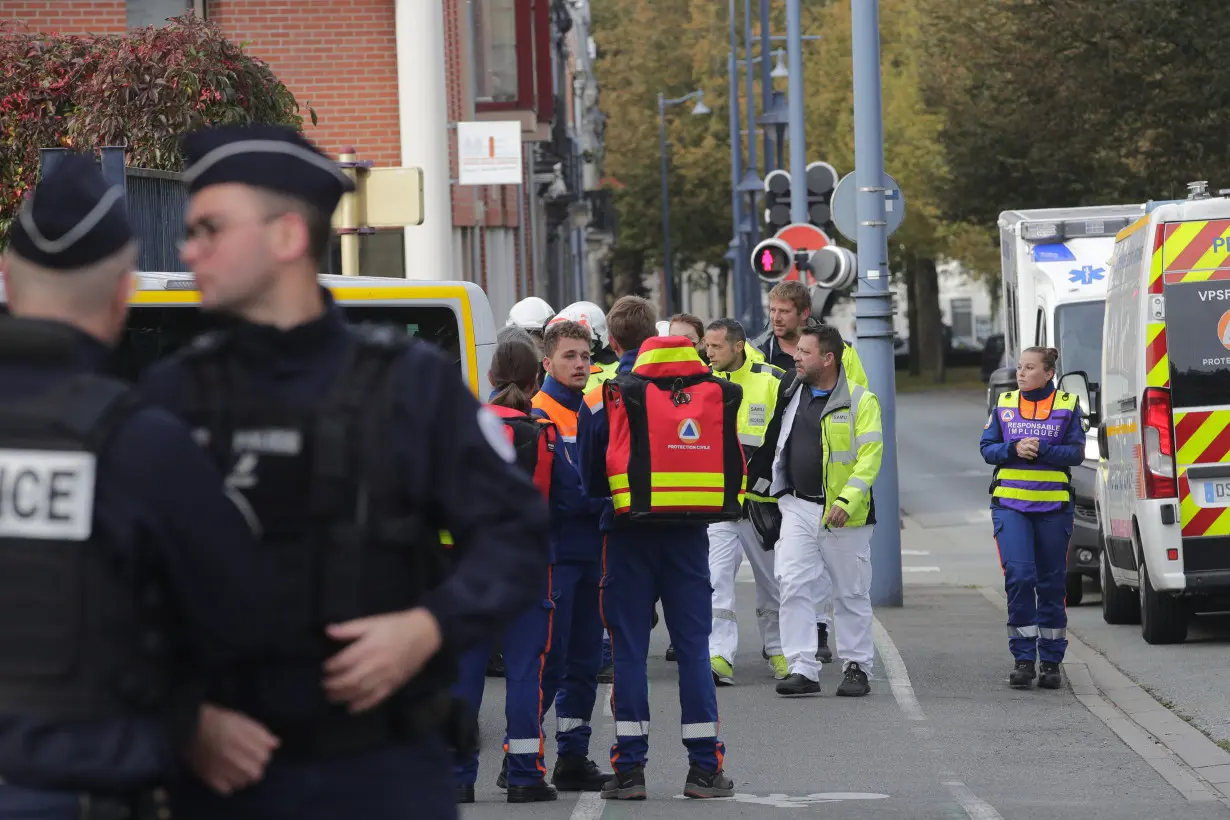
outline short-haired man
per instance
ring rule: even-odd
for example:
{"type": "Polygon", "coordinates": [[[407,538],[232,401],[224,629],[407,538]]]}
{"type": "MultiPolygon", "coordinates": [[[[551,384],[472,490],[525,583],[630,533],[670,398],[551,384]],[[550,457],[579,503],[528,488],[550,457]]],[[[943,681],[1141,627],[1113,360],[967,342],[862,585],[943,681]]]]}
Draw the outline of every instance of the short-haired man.
{"type": "Polygon", "coordinates": [[[556,456],[568,464],[571,480],[553,483],[551,539],[556,560],[551,584],[556,591],[553,643],[542,678],[544,712],[555,701],[557,758],[551,782],[561,791],[599,791],[610,776],[589,759],[590,723],[597,693],[597,677],[601,664],[603,627],[599,606],[602,537],[597,525],[605,502],[587,498],[581,483],[577,445],[577,414],[583,402],[583,390],[590,376],[592,330],[573,320],[555,321],[547,326],[543,339],[546,379],[532,400],[535,415],[552,420],[560,430],[563,452],[556,456]]]}
{"type": "MultiPolygon", "coordinates": [[[[677,655],[682,719],[682,737],[691,763],[683,793],[692,798],[728,797],[734,794],[733,782],[723,771],[724,746],[719,739],[716,694],[708,657],[708,638],[711,626],[711,599],[706,528],[703,524],[650,524],[615,526],[614,509],[608,502],[602,515],[604,577],[602,582],[601,609],[612,639],[615,679],[612,696],[617,738],[611,752],[615,775],[601,791],[605,799],[645,800],[644,768],[648,749],[649,705],[646,667],[653,601],[660,595],[667,626],[677,655]]],[[[577,421],[583,483],[589,497],[606,499],[612,496],[606,461],[611,427],[602,387],[587,393],[577,421]]],[[[640,369],[639,348],[656,334],[654,307],[644,298],[628,296],[617,301],[606,316],[611,346],[620,356],[617,380],[640,369]]],[[[671,353],[688,353],[703,374],[703,364],[690,348],[674,348],[671,353]]]]}
{"type": "MultiPolygon", "coordinates": [[[[756,586],[756,614],[763,650],[779,681],[787,676],[787,664],[781,648],[778,613],[778,593],[773,563],[772,543],[763,545],[750,516],[752,504],[777,502],[766,494],[762,500],[746,499],[743,519],[736,522],[720,522],[709,525],[709,563],[712,588],[712,630],[709,643],[713,676],[718,685],[733,685],[733,666],[738,644],[738,628],[735,607],[735,581],[744,553],[751,565],[756,586]]],[[[783,370],[767,363],[753,361],[746,356],[746,336],[743,326],[732,318],[717,319],[709,325],[704,337],[709,359],[715,374],[742,386],[743,397],[738,416],[739,436],[748,461],[763,443],[765,431],[776,407],[783,370]]]]}
{"type": "Polygon", "coordinates": [[[813,628],[816,582],[825,573],[832,579],[837,649],[844,662],[844,676],[836,694],[846,697],[869,694],[868,674],[873,662],[870,543],[875,520],[872,486],[879,472],[883,446],[880,407],[877,397],[865,388],[850,383],[842,367],[843,340],[835,327],[804,327],[795,350],[795,378],[783,380],[777,408],[762,447],[749,467],[749,490],[778,496],[782,517],[781,534],[776,547],[775,568],[779,587],[781,632],[790,675],[778,684],[777,693],[786,696],[818,694],[820,665],[816,659],[816,634],[813,628]]]}

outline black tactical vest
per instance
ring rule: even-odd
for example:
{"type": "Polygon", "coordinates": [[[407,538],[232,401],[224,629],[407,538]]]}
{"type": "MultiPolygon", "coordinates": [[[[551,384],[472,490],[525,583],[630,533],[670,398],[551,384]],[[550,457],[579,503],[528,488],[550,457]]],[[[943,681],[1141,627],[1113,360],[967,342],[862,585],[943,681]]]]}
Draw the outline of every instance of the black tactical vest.
{"type": "MultiPolygon", "coordinates": [[[[363,716],[370,729],[348,744],[344,735],[355,730],[358,720],[326,700],[321,683],[323,661],[344,647],[325,634],[326,625],[414,607],[426,590],[439,583],[447,569],[445,553],[426,517],[406,504],[396,467],[391,389],[393,368],[410,342],[392,328],[361,326],[351,328],[352,340],[346,360],[328,394],[313,403],[280,404],[247,382],[239,357],[225,332],[203,336],[184,355],[194,379],[193,395],[183,415],[227,479],[227,484],[248,502],[250,517],[258,523],[262,546],[273,551],[278,575],[273,595],[277,622],[269,661],[244,671],[214,696],[261,719],[283,737],[289,734],[314,747],[361,747],[386,740],[389,714],[363,716]]],[[[413,683],[422,686],[449,674],[450,665],[438,656],[413,683]]],[[[396,697],[382,711],[397,711],[396,697]]]]}
{"type": "Polygon", "coordinates": [[[101,376],[81,373],[26,401],[0,403],[0,714],[63,721],[152,713],[167,704],[172,667],[166,629],[170,619],[162,604],[166,598],[158,560],[144,552],[155,546],[139,542],[140,533],[97,513],[97,480],[111,435],[140,403],[127,384],[101,376]]]}

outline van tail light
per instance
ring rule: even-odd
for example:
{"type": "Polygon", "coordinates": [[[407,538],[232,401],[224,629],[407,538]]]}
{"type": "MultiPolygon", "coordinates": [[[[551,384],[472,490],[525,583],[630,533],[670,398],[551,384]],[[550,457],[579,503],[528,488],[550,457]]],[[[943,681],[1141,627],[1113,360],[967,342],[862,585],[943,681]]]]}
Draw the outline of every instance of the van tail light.
{"type": "Polygon", "coordinates": [[[1151,499],[1177,497],[1177,484],[1175,476],[1174,447],[1171,406],[1169,391],[1161,388],[1147,388],[1144,392],[1142,406],[1142,432],[1143,444],[1142,453],[1145,496],[1151,499]]]}

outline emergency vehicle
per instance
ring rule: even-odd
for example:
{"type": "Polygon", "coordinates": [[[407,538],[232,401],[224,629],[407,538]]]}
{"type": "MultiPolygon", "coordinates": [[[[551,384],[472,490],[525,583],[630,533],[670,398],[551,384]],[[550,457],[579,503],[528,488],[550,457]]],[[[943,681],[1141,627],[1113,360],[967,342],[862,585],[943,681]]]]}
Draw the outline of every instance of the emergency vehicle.
{"type": "Polygon", "coordinates": [[[1221,606],[1220,597],[1230,594],[1230,198],[1208,196],[1202,183],[1193,183],[1190,199],[1149,205],[1146,215],[1119,233],[1111,263],[1101,373],[1096,385],[1076,377],[1064,377],[1065,390],[1093,390],[1092,400],[1101,407],[1100,456],[1095,498],[1107,543],[1101,565],[1104,619],[1109,623],[1140,623],[1143,637],[1150,644],[1184,642],[1192,612],[1221,606]]]}
{"type": "MultiPolygon", "coordinates": [[[[475,283],[422,281],[383,277],[320,275],[320,283],[329,288],[351,322],[389,324],[404,328],[408,333],[436,344],[458,367],[463,378],[476,396],[486,391],[486,377],[496,343],[496,327],[486,294],[475,283]]],[[[171,353],[201,333],[219,326],[222,320],[199,311],[200,297],[191,274],[180,272],[142,272],[137,275],[127,327],[117,353],[118,375],[135,381],[149,364],[171,353]]],[[[0,287],[0,304],[5,301],[0,287]]]]}
{"type": "MultiPolygon", "coordinates": [[[[1004,211],[999,218],[1002,269],[1002,304],[1005,332],[1005,366],[993,373],[988,390],[988,412],[993,412],[1001,393],[1016,389],[1015,367],[1022,351],[1034,345],[1059,349],[1059,373],[1082,371],[1094,381],[1101,368],[1102,334],[1109,262],[1117,233],[1144,214],[1143,204],[1004,211]]],[[[1094,499],[1094,480],[1098,465],[1097,430],[1093,424],[1087,432],[1086,461],[1071,471],[1076,521],[1068,553],[1067,603],[1078,606],[1083,596],[1083,577],[1098,579],[1098,555],[1102,546],[1094,499]]],[[[1081,409],[1088,416],[1091,407],[1086,402],[1081,409]]]]}

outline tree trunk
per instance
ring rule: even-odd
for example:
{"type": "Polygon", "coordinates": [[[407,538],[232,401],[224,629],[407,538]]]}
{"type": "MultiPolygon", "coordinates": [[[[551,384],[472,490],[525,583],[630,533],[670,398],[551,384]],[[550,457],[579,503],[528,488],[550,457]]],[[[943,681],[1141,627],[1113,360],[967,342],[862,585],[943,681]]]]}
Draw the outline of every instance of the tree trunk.
{"type": "Polygon", "coordinates": [[[921,375],[920,329],[919,325],[918,292],[915,271],[919,262],[913,253],[905,256],[905,267],[907,311],[908,374],[916,377],[921,375]]]}
{"type": "Polygon", "coordinates": [[[938,275],[935,259],[924,258],[917,261],[912,276],[917,297],[917,310],[921,369],[933,373],[936,383],[942,383],[945,377],[944,368],[944,347],[938,287],[938,275]]]}

